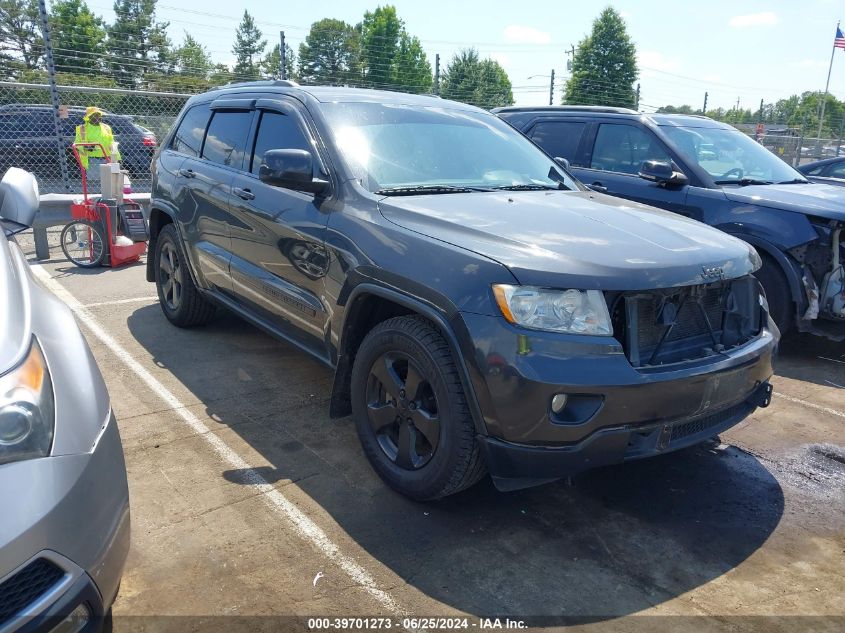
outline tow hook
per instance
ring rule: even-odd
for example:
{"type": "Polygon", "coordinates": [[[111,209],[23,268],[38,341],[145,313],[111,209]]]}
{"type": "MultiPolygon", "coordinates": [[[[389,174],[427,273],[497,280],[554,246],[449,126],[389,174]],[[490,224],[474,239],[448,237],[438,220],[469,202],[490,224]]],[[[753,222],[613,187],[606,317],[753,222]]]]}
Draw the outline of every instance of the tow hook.
{"type": "Polygon", "coordinates": [[[755,390],[750,399],[751,403],[760,408],[768,407],[772,399],[773,387],[769,382],[764,382],[755,390]]]}

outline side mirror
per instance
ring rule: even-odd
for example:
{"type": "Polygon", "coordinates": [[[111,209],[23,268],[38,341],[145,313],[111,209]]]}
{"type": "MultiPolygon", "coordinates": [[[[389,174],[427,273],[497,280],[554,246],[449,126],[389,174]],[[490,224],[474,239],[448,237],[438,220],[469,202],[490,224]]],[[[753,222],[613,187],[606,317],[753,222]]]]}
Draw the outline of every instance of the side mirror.
{"type": "Polygon", "coordinates": [[[683,173],[675,171],[669,162],[654,160],[648,160],[643,162],[639,171],[639,177],[663,186],[674,185],[680,186],[688,183],[688,179],[683,173]]]}
{"type": "Polygon", "coordinates": [[[31,227],[39,207],[40,200],[37,182],[33,174],[19,168],[12,167],[5,173],[0,181],[0,218],[22,226],[31,227]]]}
{"type": "Polygon", "coordinates": [[[259,179],[269,185],[317,194],[325,190],[328,186],[329,182],[313,177],[313,158],[310,151],[295,149],[276,149],[265,152],[262,163],[259,169],[259,179]]]}
{"type": "Polygon", "coordinates": [[[561,167],[568,172],[570,169],[570,163],[566,158],[560,157],[554,157],[554,161],[561,167]]]}

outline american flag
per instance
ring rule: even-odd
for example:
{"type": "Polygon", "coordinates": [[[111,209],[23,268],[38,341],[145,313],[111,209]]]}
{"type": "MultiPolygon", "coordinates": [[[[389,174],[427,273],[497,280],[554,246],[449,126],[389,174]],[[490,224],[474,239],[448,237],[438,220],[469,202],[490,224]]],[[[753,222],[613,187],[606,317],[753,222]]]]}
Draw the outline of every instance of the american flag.
{"type": "Polygon", "coordinates": [[[835,39],[834,42],[834,48],[840,48],[845,50],[845,36],[839,26],[837,26],[835,39]]]}

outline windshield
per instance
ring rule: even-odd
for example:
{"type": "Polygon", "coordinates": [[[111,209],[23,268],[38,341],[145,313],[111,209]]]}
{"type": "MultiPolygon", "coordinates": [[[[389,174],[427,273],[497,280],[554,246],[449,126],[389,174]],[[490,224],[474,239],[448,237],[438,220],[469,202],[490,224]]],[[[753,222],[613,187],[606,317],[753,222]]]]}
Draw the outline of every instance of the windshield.
{"type": "Polygon", "coordinates": [[[523,136],[497,117],[481,112],[454,108],[352,102],[322,104],[335,143],[357,179],[370,191],[381,193],[448,193],[505,188],[514,190],[549,189],[580,189],[579,185],[547,156],[523,136]]]}
{"type": "Polygon", "coordinates": [[[791,182],[804,179],[802,175],[767,149],[740,131],[716,128],[700,128],[663,126],[662,129],[686,159],[696,163],[715,179],[716,184],[773,183],[791,182]]]}

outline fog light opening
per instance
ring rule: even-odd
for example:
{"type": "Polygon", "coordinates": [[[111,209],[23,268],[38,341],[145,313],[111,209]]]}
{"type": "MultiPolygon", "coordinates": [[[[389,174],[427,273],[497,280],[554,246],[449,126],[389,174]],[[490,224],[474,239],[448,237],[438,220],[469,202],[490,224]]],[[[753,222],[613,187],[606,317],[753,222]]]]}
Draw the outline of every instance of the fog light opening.
{"type": "Polygon", "coordinates": [[[557,394],[552,398],[551,407],[553,413],[558,414],[562,412],[566,405],[569,397],[565,394],[557,394]]]}
{"type": "Polygon", "coordinates": [[[85,628],[91,620],[91,612],[85,603],[79,605],[54,628],[49,633],[77,633],[85,628]]]}

